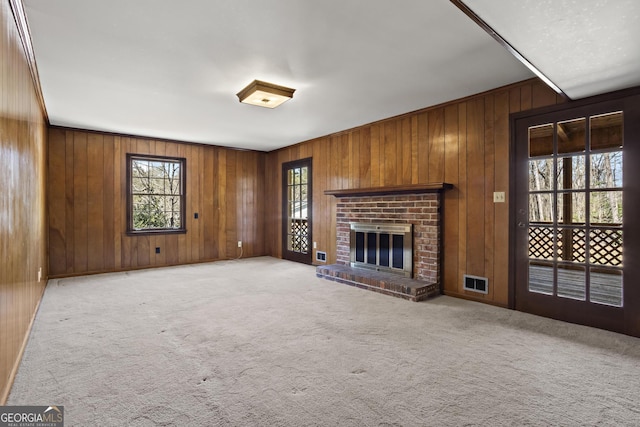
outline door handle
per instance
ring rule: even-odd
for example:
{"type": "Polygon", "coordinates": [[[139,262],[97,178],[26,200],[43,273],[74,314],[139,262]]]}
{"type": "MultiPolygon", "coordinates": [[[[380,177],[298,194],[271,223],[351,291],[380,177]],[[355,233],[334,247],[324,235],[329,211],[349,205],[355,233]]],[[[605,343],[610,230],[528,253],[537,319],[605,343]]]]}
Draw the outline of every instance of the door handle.
{"type": "Polygon", "coordinates": [[[521,221],[519,222],[518,222],[517,226],[523,228],[525,227],[525,223],[521,221]]]}

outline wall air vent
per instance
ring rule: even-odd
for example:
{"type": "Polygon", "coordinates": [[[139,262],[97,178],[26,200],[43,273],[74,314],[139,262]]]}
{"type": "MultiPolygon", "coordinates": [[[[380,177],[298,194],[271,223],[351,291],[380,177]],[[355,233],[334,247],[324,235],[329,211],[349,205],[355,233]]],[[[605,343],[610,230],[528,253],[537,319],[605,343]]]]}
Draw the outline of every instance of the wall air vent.
{"type": "Polygon", "coordinates": [[[320,251],[316,251],[316,261],[325,262],[326,262],[326,252],[320,251]]]}
{"type": "Polygon", "coordinates": [[[463,280],[463,286],[465,291],[466,290],[486,294],[488,293],[488,278],[469,275],[465,274],[463,280]]]}

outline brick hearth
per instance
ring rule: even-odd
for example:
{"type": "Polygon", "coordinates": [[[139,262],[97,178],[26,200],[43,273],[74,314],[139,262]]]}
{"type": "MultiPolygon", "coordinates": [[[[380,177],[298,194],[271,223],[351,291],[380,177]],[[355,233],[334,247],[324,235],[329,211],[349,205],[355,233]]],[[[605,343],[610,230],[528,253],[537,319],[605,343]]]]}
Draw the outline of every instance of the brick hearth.
{"type": "Polygon", "coordinates": [[[384,294],[398,297],[413,301],[420,301],[441,293],[438,284],[415,280],[394,274],[359,268],[353,268],[346,265],[335,264],[326,266],[320,266],[316,268],[316,274],[318,277],[330,280],[364,289],[370,290],[384,294]]]}

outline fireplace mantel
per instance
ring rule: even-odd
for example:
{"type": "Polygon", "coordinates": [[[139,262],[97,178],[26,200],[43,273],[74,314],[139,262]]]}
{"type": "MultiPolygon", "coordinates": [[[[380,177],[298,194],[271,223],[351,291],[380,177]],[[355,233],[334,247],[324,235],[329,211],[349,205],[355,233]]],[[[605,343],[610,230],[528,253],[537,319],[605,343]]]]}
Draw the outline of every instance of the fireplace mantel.
{"type": "Polygon", "coordinates": [[[453,188],[453,184],[440,182],[438,183],[414,184],[409,185],[391,186],[367,188],[340,189],[332,190],[325,190],[324,195],[332,195],[337,198],[346,197],[364,197],[369,196],[392,195],[414,194],[418,194],[440,192],[444,190],[453,188]]]}

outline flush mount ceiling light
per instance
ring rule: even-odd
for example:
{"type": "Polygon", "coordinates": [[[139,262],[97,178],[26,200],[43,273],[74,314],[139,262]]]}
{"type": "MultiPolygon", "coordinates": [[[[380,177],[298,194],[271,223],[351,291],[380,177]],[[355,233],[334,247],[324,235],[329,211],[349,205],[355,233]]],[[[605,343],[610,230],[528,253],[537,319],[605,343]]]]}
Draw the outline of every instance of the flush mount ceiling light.
{"type": "Polygon", "coordinates": [[[257,80],[255,80],[237,94],[240,102],[253,105],[270,108],[274,108],[280,105],[286,101],[292,98],[295,89],[293,89],[257,80]]]}

